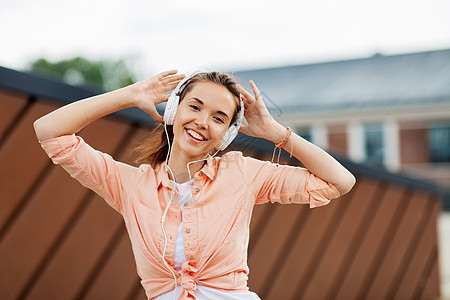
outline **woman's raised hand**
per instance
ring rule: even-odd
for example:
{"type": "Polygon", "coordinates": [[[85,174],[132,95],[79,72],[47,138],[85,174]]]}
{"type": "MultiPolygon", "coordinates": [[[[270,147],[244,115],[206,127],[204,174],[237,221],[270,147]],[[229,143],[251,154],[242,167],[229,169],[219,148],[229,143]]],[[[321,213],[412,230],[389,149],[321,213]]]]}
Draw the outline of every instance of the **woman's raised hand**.
{"type": "Polygon", "coordinates": [[[264,102],[260,92],[253,81],[249,82],[255,96],[255,98],[241,86],[239,85],[245,109],[244,114],[246,120],[248,124],[247,126],[241,126],[240,131],[245,134],[251,136],[264,138],[277,143],[282,140],[286,129],[276,121],[273,119],[264,102]]]}
{"type": "Polygon", "coordinates": [[[185,76],[184,74],[177,74],[178,70],[169,70],[147,79],[136,83],[130,86],[133,92],[135,105],[147,113],[157,122],[163,122],[163,118],[157,111],[155,105],[167,101],[170,95],[165,93],[174,89],[185,76]]]}
{"type": "Polygon", "coordinates": [[[156,111],[155,105],[168,100],[169,96],[164,93],[175,88],[180,81],[186,76],[177,74],[177,70],[173,70],[162,73],[143,81],[113,91],[76,101],[62,107],[42,117],[34,122],[34,126],[38,139],[41,141],[60,136],[76,133],[92,122],[104,116],[129,107],[137,106],[149,114],[155,121],[162,122],[163,118],[156,111]]]}

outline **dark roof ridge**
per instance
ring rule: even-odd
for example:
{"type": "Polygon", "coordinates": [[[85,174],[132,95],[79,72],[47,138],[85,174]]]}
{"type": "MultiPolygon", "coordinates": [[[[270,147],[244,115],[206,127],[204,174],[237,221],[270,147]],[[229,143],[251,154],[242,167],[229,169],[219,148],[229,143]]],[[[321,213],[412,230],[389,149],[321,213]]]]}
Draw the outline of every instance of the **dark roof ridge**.
{"type": "Polygon", "coordinates": [[[341,59],[321,61],[315,62],[305,63],[291,64],[293,65],[276,66],[250,69],[236,70],[230,71],[230,73],[245,73],[249,72],[262,71],[273,71],[285,69],[293,69],[301,67],[317,66],[321,65],[334,64],[348,63],[362,61],[367,61],[377,59],[382,59],[402,57],[409,56],[440,53],[444,52],[448,52],[450,55],[450,48],[446,48],[444,49],[432,50],[413,52],[402,53],[388,54],[384,54],[380,52],[376,52],[370,56],[353,58],[341,59]]]}

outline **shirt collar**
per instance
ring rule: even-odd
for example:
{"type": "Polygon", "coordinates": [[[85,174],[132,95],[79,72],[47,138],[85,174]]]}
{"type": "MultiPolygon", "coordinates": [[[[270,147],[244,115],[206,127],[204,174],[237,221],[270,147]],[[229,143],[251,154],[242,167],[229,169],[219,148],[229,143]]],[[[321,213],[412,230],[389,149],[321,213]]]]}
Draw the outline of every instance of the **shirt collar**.
{"type": "MultiPolygon", "coordinates": [[[[165,162],[163,162],[158,165],[156,169],[156,173],[158,188],[162,185],[166,187],[168,187],[172,189],[174,187],[173,183],[170,179],[166,170],[164,166],[165,162]]],[[[208,157],[205,164],[202,168],[202,169],[198,171],[204,174],[211,180],[213,180],[215,175],[215,166],[216,162],[212,156],[208,156],[208,157]]]]}
{"type": "Polygon", "coordinates": [[[206,161],[206,163],[203,167],[199,172],[201,172],[205,174],[210,180],[213,180],[215,175],[215,167],[216,161],[213,157],[209,155],[206,161]]]}

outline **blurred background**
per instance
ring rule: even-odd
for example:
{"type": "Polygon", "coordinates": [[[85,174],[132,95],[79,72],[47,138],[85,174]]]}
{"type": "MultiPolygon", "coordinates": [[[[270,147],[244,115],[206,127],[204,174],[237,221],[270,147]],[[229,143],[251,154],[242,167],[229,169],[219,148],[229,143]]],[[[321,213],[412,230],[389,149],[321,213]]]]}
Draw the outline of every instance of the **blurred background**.
{"type": "Polygon", "coordinates": [[[327,0],[308,2],[276,1],[241,1],[233,0],[222,3],[202,1],[100,1],[80,0],[77,4],[53,0],[30,1],[26,0],[1,0],[0,5],[0,19],[2,43],[0,59],[0,65],[15,69],[27,69],[32,61],[41,58],[54,62],[79,56],[92,60],[125,60],[136,78],[141,79],[167,69],[176,68],[185,73],[198,69],[242,70],[371,56],[375,53],[391,54],[448,48],[450,36],[449,0],[426,0],[365,1],[347,0],[338,2],[327,0]]]}
{"type": "MultiPolygon", "coordinates": [[[[443,201],[437,219],[441,297],[450,299],[450,200],[447,195],[450,184],[450,0],[311,1],[307,2],[283,1],[154,1],[132,0],[128,1],[82,0],[75,2],[48,0],[0,0],[0,67],[55,80],[96,93],[121,87],[169,69],[187,73],[200,69],[232,72],[245,85],[251,78],[259,86],[274,117],[304,137],[352,163],[358,164],[393,175],[403,176],[441,188],[443,201]]],[[[0,257],[3,237],[7,237],[9,229],[0,232],[0,257]]],[[[0,84],[8,79],[4,74],[0,84]]]]}

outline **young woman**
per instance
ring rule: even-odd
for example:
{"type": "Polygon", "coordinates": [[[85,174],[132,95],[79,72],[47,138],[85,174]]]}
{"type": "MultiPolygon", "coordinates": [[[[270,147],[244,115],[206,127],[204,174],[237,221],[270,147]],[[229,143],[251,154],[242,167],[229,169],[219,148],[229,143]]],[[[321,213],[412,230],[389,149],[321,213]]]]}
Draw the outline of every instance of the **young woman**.
{"type": "Polygon", "coordinates": [[[251,214],[254,204],[267,202],[302,203],[315,207],[327,204],[330,200],[348,192],[356,182],[354,176],[326,152],[293,133],[271,117],[255,84],[250,82],[254,96],[235,83],[229,75],[216,72],[200,73],[186,79],[175,71],[168,71],[127,87],[72,103],[54,111],[36,121],[34,125],[37,136],[42,146],[54,163],[59,164],[84,185],[100,195],[123,216],[131,241],[141,282],[149,299],[260,299],[247,289],[247,251],[251,214]],[[155,131],[153,136],[139,148],[141,164],[138,168],[115,161],[112,157],[93,149],[75,134],[90,123],[103,116],[128,107],[138,107],[148,113],[155,121],[163,122],[163,118],[156,112],[155,105],[170,99],[166,92],[175,89],[180,103],[165,111],[174,113],[174,119],[165,116],[166,124],[155,131]],[[229,152],[219,157],[213,156],[230,141],[230,131],[240,128],[241,132],[251,136],[264,138],[287,150],[304,164],[306,168],[283,166],[246,157],[239,152],[229,152]],[[248,126],[240,126],[243,110],[248,126]]]}

